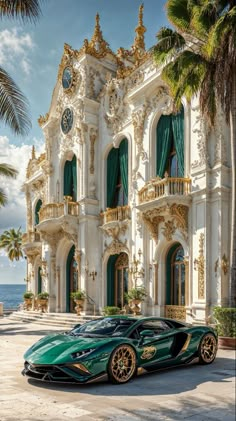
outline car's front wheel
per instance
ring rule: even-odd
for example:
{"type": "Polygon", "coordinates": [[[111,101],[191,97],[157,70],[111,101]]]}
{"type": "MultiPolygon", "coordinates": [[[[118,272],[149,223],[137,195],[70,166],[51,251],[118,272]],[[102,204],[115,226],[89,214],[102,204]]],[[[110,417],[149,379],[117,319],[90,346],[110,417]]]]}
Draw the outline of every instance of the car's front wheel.
{"type": "Polygon", "coordinates": [[[134,349],[129,345],[120,345],[115,349],[111,355],[108,365],[108,375],[111,382],[115,384],[126,383],[135,375],[136,371],[136,355],[134,349]]]}
{"type": "Polygon", "coordinates": [[[216,337],[211,333],[207,333],[209,334],[204,335],[200,343],[198,352],[199,358],[199,363],[202,364],[208,364],[212,363],[215,359],[217,350],[217,342],[216,337]]]}

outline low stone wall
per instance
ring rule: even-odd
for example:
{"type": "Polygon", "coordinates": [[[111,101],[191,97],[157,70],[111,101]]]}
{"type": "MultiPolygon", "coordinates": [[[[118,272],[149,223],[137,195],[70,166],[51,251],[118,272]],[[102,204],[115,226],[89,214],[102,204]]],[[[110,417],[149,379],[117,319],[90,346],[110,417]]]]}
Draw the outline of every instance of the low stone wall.
{"type": "Polygon", "coordinates": [[[3,304],[4,303],[0,302],[0,316],[3,316],[3,304]]]}

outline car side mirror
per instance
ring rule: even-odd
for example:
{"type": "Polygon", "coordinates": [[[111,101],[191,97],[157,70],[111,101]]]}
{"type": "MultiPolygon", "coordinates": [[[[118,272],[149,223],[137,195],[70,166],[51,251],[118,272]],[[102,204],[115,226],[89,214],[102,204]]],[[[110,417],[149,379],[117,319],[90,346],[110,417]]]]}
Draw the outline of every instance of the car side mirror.
{"type": "Polygon", "coordinates": [[[140,332],[140,337],[142,338],[149,337],[153,337],[154,335],[154,331],[150,330],[151,329],[147,329],[140,332]]]}

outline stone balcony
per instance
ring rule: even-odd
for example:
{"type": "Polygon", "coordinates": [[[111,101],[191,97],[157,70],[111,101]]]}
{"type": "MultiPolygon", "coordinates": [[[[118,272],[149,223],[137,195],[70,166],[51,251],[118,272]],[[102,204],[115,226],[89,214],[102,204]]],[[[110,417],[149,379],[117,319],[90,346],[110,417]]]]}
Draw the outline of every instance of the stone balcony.
{"type": "Polygon", "coordinates": [[[73,224],[78,218],[80,214],[80,207],[78,202],[71,201],[65,197],[64,202],[58,203],[50,203],[46,204],[40,209],[39,214],[39,223],[37,229],[40,231],[48,230],[49,231],[55,231],[59,230],[62,224],[69,222],[73,224]]]}
{"type": "Polygon", "coordinates": [[[185,205],[189,205],[191,198],[190,194],[191,192],[191,180],[188,178],[174,178],[166,176],[163,180],[157,177],[147,182],[143,187],[138,193],[139,203],[138,208],[141,210],[146,210],[150,208],[157,207],[168,204],[177,203],[185,205]]]}
{"type": "Polygon", "coordinates": [[[41,242],[40,233],[36,231],[28,231],[22,235],[22,247],[26,255],[34,255],[40,252],[41,248],[41,242]]]}
{"type": "Polygon", "coordinates": [[[118,233],[122,233],[124,234],[126,230],[131,219],[131,211],[130,206],[126,205],[127,206],[119,206],[115,208],[107,208],[106,211],[105,211],[100,214],[101,218],[101,227],[106,233],[106,234],[111,236],[114,238],[120,234],[118,233]]]}

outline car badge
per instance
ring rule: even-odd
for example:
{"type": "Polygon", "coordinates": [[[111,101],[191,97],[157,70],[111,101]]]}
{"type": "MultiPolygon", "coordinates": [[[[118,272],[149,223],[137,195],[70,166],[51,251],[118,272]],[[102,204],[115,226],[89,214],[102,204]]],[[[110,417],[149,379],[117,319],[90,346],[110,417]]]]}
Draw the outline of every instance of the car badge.
{"type": "Polygon", "coordinates": [[[143,354],[141,355],[141,359],[149,359],[153,358],[153,357],[155,354],[157,350],[156,349],[154,346],[150,346],[143,348],[143,354]]]}

